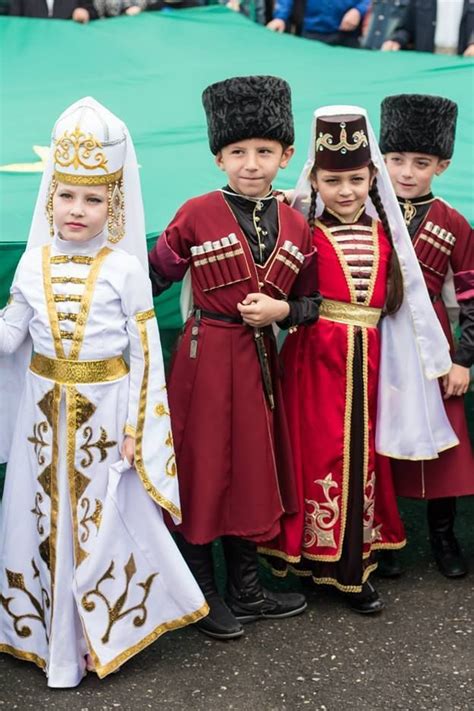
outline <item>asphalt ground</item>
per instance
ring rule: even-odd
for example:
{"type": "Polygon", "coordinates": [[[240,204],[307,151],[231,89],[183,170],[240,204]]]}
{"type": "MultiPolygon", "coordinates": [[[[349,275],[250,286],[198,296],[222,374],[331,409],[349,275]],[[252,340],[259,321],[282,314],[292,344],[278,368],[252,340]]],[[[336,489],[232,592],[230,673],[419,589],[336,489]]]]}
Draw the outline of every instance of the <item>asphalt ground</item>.
{"type": "MultiPolygon", "coordinates": [[[[373,579],[386,601],[386,609],[379,615],[366,617],[350,611],[339,593],[320,588],[308,592],[308,611],[300,617],[279,622],[267,621],[247,625],[243,639],[225,643],[209,640],[192,628],[168,634],[128,663],[118,672],[101,681],[90,673],[78,688],[67,690],[48,690],[44,674],[33,665],[0,655],[0,710],[21,709],[83,711],[141,711],[146,709],[200,711],[290,711],[302,709],[317,709],[321,711],[474,711],[474,500],[472,496],[460,503],[457,527],[458,536],[470,561],[471,576],[450,581],[440,575],[432,561],[421,502],[401,502],[410,543],[401,555],[405,573],[397,580],[373,579]]],[[[290,583],[298,589],[300,582],[294,579],[290,583]]]]}

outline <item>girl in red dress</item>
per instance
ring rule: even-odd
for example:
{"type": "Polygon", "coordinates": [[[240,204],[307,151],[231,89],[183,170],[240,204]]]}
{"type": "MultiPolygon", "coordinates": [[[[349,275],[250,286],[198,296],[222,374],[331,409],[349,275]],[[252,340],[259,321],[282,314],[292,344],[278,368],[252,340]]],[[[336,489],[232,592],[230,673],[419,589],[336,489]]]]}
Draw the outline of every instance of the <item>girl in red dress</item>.
{"type": "MultiPolygon", "coordinates": [[[[374,551],[381,548],[401,548],[405,543],[403,527],[398,512],[388,459],[376,452],[376,430],[381,349],[380,321],[395,319],[404,301],[403,277],[393,242],[392,232],[382,200],[365,116],[353,107],[351,111],[316,113],[313,160],[307,165],[299,184],[310,181],[311,189],[308,217],[318,255],[317,269],[318,287],[323,297],[318,321],[288,336],[282,351],[285,374],[283,388],[293,446],[300,501],[300,512],[285,521],[280,536],[262,551],[275,555],[273,567],[276,574],[284,574],[289,566],[300,575],[311,576],[315,583],[332,585],[347,594],[351,607],[361,613],[372,613],[382,610],[384,604],[368,578],[376,566],[374,551]],[[380,220],[367,214],[368,197],[380,220]],[[323,204],[323,211],[316,220],[319,199],[323,204]]],[[[404,265],[411,256],[409,252],[399,256],[404,265]]],[[[415,281],[422,277],[415,272],[409,276],[415,281]]],[[[447,427],[445,433],[448,440],[452,435],[447,427]]]]}

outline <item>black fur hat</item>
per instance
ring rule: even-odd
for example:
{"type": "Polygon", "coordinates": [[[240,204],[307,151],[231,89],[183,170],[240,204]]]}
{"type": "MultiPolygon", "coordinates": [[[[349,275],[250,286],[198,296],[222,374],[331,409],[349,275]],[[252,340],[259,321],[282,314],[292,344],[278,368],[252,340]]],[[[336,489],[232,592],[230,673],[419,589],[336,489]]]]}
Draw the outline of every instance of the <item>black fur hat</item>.
{"type": "Polygon", "coordinates": [[[443,159],[451,158],[453,154],[457,113],[457,104],[446,98],[437,96],[414,94],[404,94],[386,97],[382,102],[381,115],[380,146],[382,153],[395,152],[413,152],[430,154],[443,159]]]}
{"type": "Polygon", "coordinates": [[[225,146],[238,141],[251,138],[265,138],[279,141],[290,146],[294,141],[294,129],[291,105],[291,91],[287,82],[280,78],[272,76],[249,76],[232,78],[208,86],[203,92],[202,99],[207,118],[210,149],[214,155],[225,146]]]}

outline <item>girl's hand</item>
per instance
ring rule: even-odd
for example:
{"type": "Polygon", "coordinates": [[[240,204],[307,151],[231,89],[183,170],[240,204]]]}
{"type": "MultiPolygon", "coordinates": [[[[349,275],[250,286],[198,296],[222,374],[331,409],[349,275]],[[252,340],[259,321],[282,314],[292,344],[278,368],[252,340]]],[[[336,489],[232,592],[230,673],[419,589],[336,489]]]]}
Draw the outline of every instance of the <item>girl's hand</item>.
{"type": "Polygon", "coordinates": [[[352,8],[345,13],[341,21],[339,28],[342,31],[347,31],[349,32],[355,30],[359,25],[361,21],[361,14],[358,9],[352,8]]]}
{"type": "Polygon", "coordinates": [[[447,399],[452,396],[462,396],[467,392],[470,381],[470,369],[457,364],[453,364],[449,373],[443,377],[442,381],[444,392],[444,399],[447,399]]]}
{"type": "Polygon", "coordinates": [[[237,307],[242,316],[244,322],[253,327],[264,327],[276,322],[281,321],[288,316],[290,309],[289,304],[285,301],[275,299],[267,295],[260,293],[250,293],[242,302],[237,304],[237,307]]]}
{"type": "Polygon", "coordinates": [[[122,458],[127,460],[133,466],[135,459],[135,438],[127,435],[124,439],[121,449],[121,454],[122,458]]]}

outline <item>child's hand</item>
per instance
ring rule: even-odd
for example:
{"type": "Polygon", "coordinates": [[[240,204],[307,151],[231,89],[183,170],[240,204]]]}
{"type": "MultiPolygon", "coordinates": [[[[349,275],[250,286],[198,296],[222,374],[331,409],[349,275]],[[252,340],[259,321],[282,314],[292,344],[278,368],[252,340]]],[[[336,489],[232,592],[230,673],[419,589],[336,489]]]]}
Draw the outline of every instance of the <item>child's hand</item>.
{"type": "Polygon", "coordinates": [[[402,48],[399,42],[392,40],[386,40],[382,45],[381,50],[384,51],[398,51],[402,48]]]}
{"type": "Polygon", "coordinates": [[[236,12],[240,12],[240,0],[230,0],[226,3],[226,7],[236,12]]]}
{"type": "Polygon", "coordinates": [[[244,322],[253,327],[265,327],[276,321],[281,321],[287,317],[290,309],[289,304],[285,301],[275,299],[267,295],[260,293],[249,293],[242,303],[237,303],[237,307],[242,316],[244,322]]]}
{"type": "Polygon", "coordinates": [[[443,377],[442,381],[444,392],[444,399],[447,399],[452,396],[462,396],[467,392],[470,381],[470,369],[457,364],[453,364],[449,373],[443,377]]]}
{"type": "Polygon", "coordinates": [[[361,13],[356,8],[352,8],[345,13],[341,21],[339,28],[341,31],[345,31],[349,32],[355,30],[359,25],[361,21],[361,13]]]}
{"type": "Polygon", "coordinates": [[[89,22],[90,18],[89,12],[84,8],[79,7],[74,10],[72,17],[73,21],[83,24],[85,24],[89,22]]]}
{"type": "Polygon", "coordinates": [[[272,19],[266,26],[269,30],[274,31],[279,33],[283,33],[285,30],[285,21],[281,19],[272,19]]]}
{"type": "Polygon", "coordinates": [[[134,5],[132,5],[125,10],[125,14],[129,16],[133,16],[141,13],[142,12],[141,7],[134,5]]]}
{"type": "Polygon", "coordinates": [[[121,455],[123,459],[127,459],[128,462],[132,465],[134,464],[135,456],[135,438],[129,436],[125,436],[122,446],[121,451],[121,455]]]}

